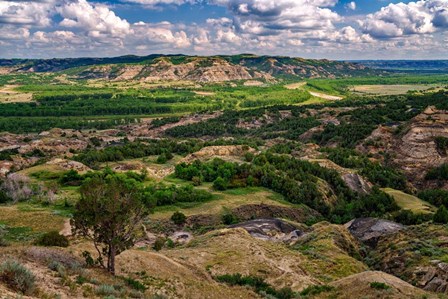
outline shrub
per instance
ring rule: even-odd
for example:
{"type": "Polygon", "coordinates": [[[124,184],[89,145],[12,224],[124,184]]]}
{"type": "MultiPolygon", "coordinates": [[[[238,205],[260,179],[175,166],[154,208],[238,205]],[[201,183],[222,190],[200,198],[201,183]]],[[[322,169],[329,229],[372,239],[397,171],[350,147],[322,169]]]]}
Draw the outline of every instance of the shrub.
{"type": "Polygon", "coordinates": [[[384,283],[378,282],[371,282],[370,285],[371,288],[379,290],[385,290],[390,289],[390,286],[384,283]]]}
{"type": "Polygon", "coordinates": [[[254,288],[257,293],[265,295],[265,294],[275,298],[284,299],[291,299],[296,297],[296,294],[289,288],[283,288],[279,290],[274,289],[272,286],[265,282],[262,278],[253,276],[244,276],[239,273],[231,275],[223,275],[216,277],[216,280],[220,282],[226,283],[232,286],[236,285],[243,286],[249,286],[254,288]]]}
{"type": "Polygon", "coordinates": [[[40,247],[33,247],[28,248],[25,252],[25,256],[30,259],[34,261],[39,262],[43,264],[49,264],[52,262],[57,262],[62,265],[67,269],[73,270],[77,270],[81,268],[82,264],[81,260],[71,255],[66,252],[56,248],[40,247]]]}
{"type": "Polygon", "coordinates": [[[167,154],[162,154],[160,155],[159,155],[156,161],[157,164],[165,164],[168,160],[168,159],[166,155],[167,154]]]}
{"type": "Polygon", "coordinates": [[[84,285],[82,284],[89,282],[89,279],[83,275],[78,275],[76,278],[76,283],[80,285],[84,285]]]}
{"type": "Polygon", "coordinates": [[[135,290],[144,292],[147,288],[144,284],[137,280],[133,279],[129,277],[128,277],[124,279],[124,280],[127,285],[135,290]]]}
{"type": "Polygon", "coordinates": [[[447,224],[448,222],[448,210],[447,210],[444,205],[440,206],[434,215],[433,218],[434,223],[445,224],[447,224]]]}
{"type": "Polygon", "coordinates": [[[238,223],[238,218],[232,211],[228,210],[224,210],[224,213],[222,215],[222,221],[225,225],[229,225],[233,224],[238,223]]]}
{"type": "Polygon", "coordinates": [[[6,232],[6,230],[3,225],[2,227],[0,224],[0,247],[4,247],[9,245],[5,238],[6,232]]]}
{"type": "Polygon", "coordinates": [[[192,181],[194,186],[200,186],[202,183],[202,178],[199,176],[195,176],[191,179],[192,181]]]}
{"type": "Polygon", "coordinates": [[[95,290],[95,294],[101,296],[112,296],[116,294],[116,291],[114,287],[110,285],[99,285],[95,290]]]}
{"type": "Polygon", "coordinates": [[[82,183],[83,182],[83,178],[77,171],[72,169],[66,172],[60,177],[59,182],[61,185],[66,186],[80,186],[82,183]]]}
{"type": "Polygon", "coordinates": [[[393,219],[397,222],[406,225],[416,225],[421,224],[424,222],[431,220],[431,214],[415,214],[412,212],[408,210],[400,210],[399,212],[394,215],[393,219]]]}
{"type": "Polygon", "coordinates": [[[153,249],[157,251],[160,251],[164,246],[166,242],[166,239],[164,238],[158,237],[155,242],[153,246],[153,249]]]}
{"type": "Polygon", "coordinates": [[[182,213],[178,211],[177,211],[171,216],[171,220],[177,225],[184,225],[186,221],[186,216],[182,213]]]}
{"type": "Polygon", "coordinates": [[[65,236],[61,235],[56,231],[51,231],[40,236],[36,241],[36,245],[45,246],[47,246],[68,247],[69,243],[68,239],[65,236]]]}
{"type": "Polygon", "coordinates": [[[228,182],[221,177],[218,177],[213,183],[213,187],[215,190],[222,191],[226,190],[228,187],[228,182]]]}
{"type": "Polygon", "coordinates": [[[60,277],[64,278],[67,277],[67,270],[63,265],[56,261],[52,261],[48,266],[50,270],[54,271],[58,273],[60,277]]]}
{"type": "Polygon", "coordinates": [[[34,274],[25,267],[16,261],[12,260],[8,260],[0,265],[0,280],[4,282],[9,287],[15,291],[24,294],[33,294],[35,287],[35,278],[34,274]]]}
{"type": "Polygon", "coordinates": [[[2,190],[0,188],[0,204],[6,203],[12,200],[11,199],[11,198],[8,197],[6,193],[2,190]]]}
{"type": "Polygon", "coordinates": [[[300,294],[302,296],[312,296],[320,294],[326,292],[332,291],[334,288],[334,287],[326,285],[314,285],[310,286],[301,291],[300,294]]]}

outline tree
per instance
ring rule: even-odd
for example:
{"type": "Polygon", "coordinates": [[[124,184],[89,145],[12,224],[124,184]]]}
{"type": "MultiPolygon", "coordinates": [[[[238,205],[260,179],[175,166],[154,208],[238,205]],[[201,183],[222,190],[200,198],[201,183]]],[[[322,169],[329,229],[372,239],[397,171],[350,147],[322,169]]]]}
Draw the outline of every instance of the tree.
{"type": "Polygon", "coordinates": [[[440,206],[434,215],[433,218],[434,223],[447,224],[448,222],[448,210],[447,210],[444,205],[440,206]]]}
{"type": "Polygon", "coordinates": [[[186,216],[182,213],[178,211],[177,211],[171,216],[171,220],[177,225],[184,225],[186,221],[186,216]]]}
{"type": "Polygon", "coordinates": [[[130,248],[134,245],[139,232],[142,227],[142,221],[147,216],[147,211],[142,201],[142,192],[140,186],[135,180],[129,179],[125,175],[110,174],[106,176],[100,174],[89,179],[80,188],[81,198],[76,205],[74,214],[71,222],[72,230],[75,235],[83,236],[93,241],[98,254],[97,263],[113,274],[115,273],[115,257],[125,250],[130,248]],[[105,256],[107,259],[107,265],[103,264],[105,256]]]}

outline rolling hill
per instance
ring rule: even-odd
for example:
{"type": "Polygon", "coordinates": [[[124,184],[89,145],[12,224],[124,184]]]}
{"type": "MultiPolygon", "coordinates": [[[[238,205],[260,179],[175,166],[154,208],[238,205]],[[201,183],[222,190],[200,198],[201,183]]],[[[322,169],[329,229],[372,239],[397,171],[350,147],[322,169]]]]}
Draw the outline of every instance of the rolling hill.
{"type": "Polygon", "coordinates": [[[0,68],[3,73],[27,73],[31,72],[46,73],[63,72],[80,79],[132,80],[147,81],[174,80],[183,80],[203,82],[217,82],[258,79],[270,81],[281,78],[287,79],[308,78],[325,78],[346,77],[375,74],[379,72],[368,68],[361,64],[326,60],[317,60],[287,57],[265,56],[259,56],[248,54],[229,56],[212,56],[158,55],[145,56],[126,56],[111,58],[78,58],[56,59],[0,59],[0,68]]]}

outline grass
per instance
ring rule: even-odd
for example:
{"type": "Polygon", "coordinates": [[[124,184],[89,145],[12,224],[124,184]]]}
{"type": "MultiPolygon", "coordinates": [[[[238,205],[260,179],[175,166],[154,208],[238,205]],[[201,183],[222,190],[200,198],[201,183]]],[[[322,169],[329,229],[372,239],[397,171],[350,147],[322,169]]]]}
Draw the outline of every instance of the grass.
{"type": "Polygon", "coordinates": [[[353,87],[352,91],[358,93],[366,94],[385,95],[394,95],[405,94],[409,91],[416,90],[427,90],[434,87],[438,87],[435,85],[415,85],[412,84],[408,85],[358,85],[353,87]]]}
{"type": "Polygon", "coordinates": [[[247,195],[259,192],[266,190],[260,187],[249,187],[247,188],[242,188],[230,189],[223,192],[224,194],[229,195],[233,195],[238,196],[247,195]]]}
{"type": "Polygon", "coordinates": [[[63,228],[64,222],[64,218],[54,214],[51,210],[34,205],[23,203],[13,206],[0,206],[0,216],[1,224],[7,227],[6,239],[10,241],[21,242],[30,240],[42,233],[54,230],[59,230],[63,228]]]}
{"type": "Polygon", "coordinates": [[[45,181],[53,179],[67,170],[57,165],[46,164],[42,164],[40,165],[39,165],[24,169],[18,172],[19,173],[28,176],[31,180],[38,181],[45,181]]]}
{"type": "Polygon", "coordinates": [[[0,280],[7,284],[11,289],[22,294],[30,295],[34,292],[35,288],[35,277],[33,273],[21,264],[14,260],[7,260],[0,265],[0,280]]]}
{"type": "Polygon", "coordinates": [[[219,214],[224,207],[231,209],[242,205],[253,204],[264,204],[282,206],[287,207],[292,205],[282,200],[282,196],[263,188],[238,188],[240,189],[229,190],[222,192],[213,192],[214,195],[213,200],[203,203],[184,203],[170,206],[158,207],[155,209],[154,214],[150,217],[158,219],[169,218],[174,211],[179,211],[188,216],[200,214],[219,214]]]}
{"type": "Polygon", "coordinates": [[[426,214],[435,212],[435,207],[424,201],[412,195],[407,194],[401,191],[396,190],[391,188],[386,188],[382,190],[392,196],[395,200],[398,206],[403,209],[412,211],[413,213],[420,214],[426,214]]]}
{"type": "Polygon", "coordinates": [[[10,85],[5,85],[7,86],[0,87],[0,103],[16,103],[31,102],[32,100],[32,94],[30,93],[24,93],[16,91],[15,88],[18,86],[10,85]]]}
{"type": "Polygon", "coordinates": [[[379,282],[371,282],[370,285],[371,288],[379,290],[386,290],[390,289],[390,285],[389,287],[387,284],[379,282]]]}

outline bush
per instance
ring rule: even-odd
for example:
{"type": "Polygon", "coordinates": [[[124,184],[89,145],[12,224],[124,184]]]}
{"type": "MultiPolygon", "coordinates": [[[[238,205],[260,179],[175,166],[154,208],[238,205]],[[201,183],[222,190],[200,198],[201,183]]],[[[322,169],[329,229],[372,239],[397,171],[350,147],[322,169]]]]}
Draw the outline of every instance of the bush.
{"type": "Polygon", "coordinates": [[[301,291],[300,294],[302,296],[312,296],[320,294],[326,292],[332,291],[334,288],[334,287],[326,285],[314,285],[310,286],[301,291]]]}
{"type": "Polygon", "coordinates": [[[67,277],[67,270],[63,265],[56,261],[52,261],[48,266],[49,269],[58,273],[60,277],[67,277]]]}
{"type": "Polygon", "coordinates": [[[182,213],[178,211],[177,211],[171,216],[171,220],[177,225],[184,225],[186,221],[186,216],[182,213]]]}
{"type": "Polygon", "coordinates": [[[2,190],[0,188],[0,204],[6,203],[12,200],[12,199],[8,197],[6,193],[2,190]]]}
{"type": "Polygon", "coordinates": [[[195,176],[191,179],[192,181],[194,186],[200,186],[202,183],[202,178],[199,176],[195,176]]]}
{"type": "Polygon", "coordinates": [[[101,285],[95,289],[95,294],[101,296],[113,296],[117,293],[114,287],[110,285],[101,285]]]}
{"type": "Polygon", "coordinates": [[[225,225],[229,225],[234,224],[239,222],[237,221],[239,221],[237,216],[229,210],[225,210],[223,214],[222,215],[222,221],[225,225]]]}
{"type": "Polygon", "coordinates": [[[215,190],[222,191],[226,190],[228,187],[228,182],[221,177],[218,177],[213,183],[213,187],[215,190]]]}
{"type": "Polygon", "coordinates": [[[428,189],[422,191],[418,193],[417,197],[423,200],[428,202],[437,207],[443,205],[448,208],[448,192],[447,190],[439,189],[428,189]]]}
{"type": "Polygon", "coordinates": [[[371,288],[379,290],[385,290],[390,289],[390,286],[384,283],[378,282],[371,282],[370,285],[371,288]]]}
{"type": "Polygon", "coordinates": [[[127,285],[135,290],[139,291],[144,292],[147,288],[144,284],[139,281],[136,280],[129,277],[128,277],[124,279],[124,280],[127,285]]]}
{"type": "Polygon", "coordinates": [[[6,229],[2,226],[0,224],[0,247],[4,247],[9,245],[5,238],[6,233],[6,229]]]}
{"type": "Polygon", "coordinates": [[[444,205],[440,206],[436,212],[433,217],[433,222],[436,223],[443,224],[447,224],[448,222],[448,210],[443,206],[444,205]]]}
{"type": "Polygon", "coordinates": [[[36,245],[45,246],[69,247],[69,242],[67,238],[65,236],[61,235],[56,231],[53,231],[46,233],[39,237],[36,241],[36,245]]]}
{"type": "Polygon", "coordinates": [[[412,212],[408,210],[401,210],[395,214],[393,218],[395,222],[397,222],[406,225],[416,225],[421,224],[424,222],[431,220],[431,214],[415,214],[412,212]]]}
{"type": "Polygon", "coordinates": [[[160,251],[164,246],[166,242],[166,239],[161,237],[158,237],[155,242],[153,246],[153,249],[157,251],[160,251]]]}
{"type": "Polygon", "coordinates": [[[25,267],[16,261],[12,260],[8,260],[0,265],[0,280],[4,282],[8,287],[17,292],[27,295],[33,294],[35,287],[35,278],[34,274],[25,267]]]}
{"type": "Polygon", "coordinates": [[[156,161],[157,164],[165,164],[168,160],[165,154],[160,154],[162,155],[159,155],[156,161]]]}
{"type": "Polygon", "coordinates": [[[75,170],[72,169],[64,173],[63,174],[60,178],[59,181],[60,184],[64,186],[80,186],[82,183],[84,178],[75,170]]]}
{"type": "Polygon", "coordinates": [[[253,276],[244,276],[239,273],[231,275],[223,275],[216,277],[216,280],[220,282],[226,283],[232,286],[236,285],[241,286],[249,286],[254,288],[257,293],[265,295],[269,295],[271,297],[282,299],[291,299],[296,297],[296,294],[289,288],[283,288],[279,290],[274,289],[272,286],[265,282],[262,278],[253,276]]]}
{"type": "Polygon", "coordinates": [[[36,262],[49,265],[52,262],[56,262],[62,265],[67,269],[75,271],[79,270],[82,266],[82,260],[64,251],[57,248],[41,247],[37,247],[33,246],[26,249],[24,253],[27,258],[36,262]]]}

